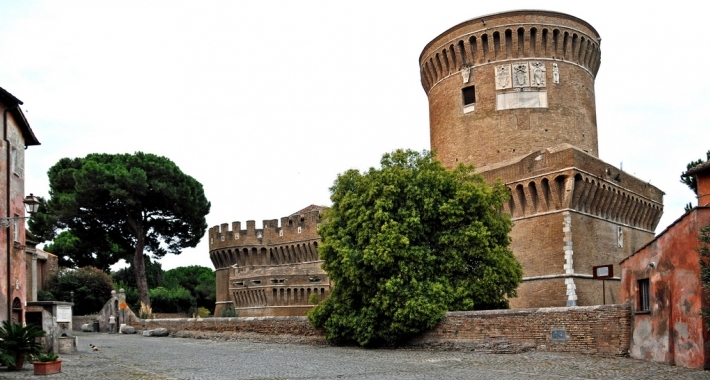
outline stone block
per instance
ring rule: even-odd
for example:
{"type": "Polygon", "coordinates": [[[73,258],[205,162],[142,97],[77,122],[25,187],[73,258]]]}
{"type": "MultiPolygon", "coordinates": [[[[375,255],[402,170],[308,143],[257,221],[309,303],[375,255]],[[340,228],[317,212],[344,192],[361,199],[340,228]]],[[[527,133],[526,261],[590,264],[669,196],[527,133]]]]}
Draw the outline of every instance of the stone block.
{"type": "Polygon", "coordinates": [[[142,334],[144,337],[148,337],[153,336],[153,330],[144,330],[142,333],[142,334]]]}
{"type": "Polygon", "coordinates": [[[123,325],[121,328],[120,332],[124,334],[135,334],[136,332],[135,328],[131,326],[127,325],[123,325]]]}
{"type": "Polygon", "coordinates": [[[153,336],[160,337],[164,337],[169,335],[169,331],[165,328],[157,328],[151,331],[153,331],[153,336]]]}

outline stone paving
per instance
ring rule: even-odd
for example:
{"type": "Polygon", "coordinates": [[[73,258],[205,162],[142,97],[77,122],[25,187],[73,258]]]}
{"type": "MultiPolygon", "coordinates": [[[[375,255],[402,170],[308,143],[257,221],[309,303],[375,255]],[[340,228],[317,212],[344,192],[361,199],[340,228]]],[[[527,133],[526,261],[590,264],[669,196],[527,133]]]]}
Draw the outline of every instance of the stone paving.
{"type": "MultiPolygon", "coordinates": [[[[473,352],[412,349],[365,349],[350,347],[337,347],[309,344],[272,343],[256,342],[251,340],[217,341],[198,339],[145,337],[138,335],[79,333],[79,354],[62,356],[62,373],[51,375],[49,379],[119,379],[123,380],[142,379],[345,379],[557,379],[710,379],[710,371],[693,370],[625,358],[604,358],[591,356],[555,353],[493,354],[473,352]],[[99,347],[99,351],[91,351],[90,343],[99,347]]],[[[0,379],[14,379],[35,378],[31,364],[26,364],[22,371],[10,372],[0,367],[0,379]]]]}

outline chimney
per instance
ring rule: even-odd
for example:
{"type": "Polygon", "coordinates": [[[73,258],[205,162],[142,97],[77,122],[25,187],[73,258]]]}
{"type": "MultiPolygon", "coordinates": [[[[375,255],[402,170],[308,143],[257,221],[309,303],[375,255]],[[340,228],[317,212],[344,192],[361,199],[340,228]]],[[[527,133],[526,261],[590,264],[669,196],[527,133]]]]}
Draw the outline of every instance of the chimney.
{"type": "Polygon", "coordinates": [[[687,171],[683,176],[695,176],[697,183],[697,191],[698,207],[710,206],[710,159],[708,161],[687,171]]]}

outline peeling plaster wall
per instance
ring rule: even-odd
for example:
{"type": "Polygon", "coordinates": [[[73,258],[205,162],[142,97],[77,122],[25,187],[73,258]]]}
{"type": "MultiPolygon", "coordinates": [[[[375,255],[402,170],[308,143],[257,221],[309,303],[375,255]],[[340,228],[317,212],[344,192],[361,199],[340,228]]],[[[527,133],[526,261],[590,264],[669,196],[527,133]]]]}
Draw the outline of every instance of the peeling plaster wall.
{"type": "Polygon", "coordinates": [[[700,276],[699,255],[697,251],[699,229],[703,226],[710,224],[710,207],[695,209],[680,218],[652,242],[621,263],[622,277],[622,299],[631,302],[634,315],[630,353],[633,358],[645,359],[692,368],[707,368],[710,363],[708,335],[701,314],[702,307],[709,307],[704,296],[700,276]],[[649,279],[649,292],[650,310],[646,312],[639,310],[639,289],[638,280],[649,279]]]}

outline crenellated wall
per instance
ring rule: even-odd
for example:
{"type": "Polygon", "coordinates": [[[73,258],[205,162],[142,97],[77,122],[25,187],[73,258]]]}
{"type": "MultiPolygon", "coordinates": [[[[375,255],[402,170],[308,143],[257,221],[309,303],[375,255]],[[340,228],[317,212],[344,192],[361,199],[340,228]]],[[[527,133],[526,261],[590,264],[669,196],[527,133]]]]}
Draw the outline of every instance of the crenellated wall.
{"type": "Polygon", "coordinates": [[[479,168],[482,175],[490,181],[501,179],[510,190],[511,198],[504,208],[514,220],[562,210],[572,210],[584,214],[653,233],[663,213],[662,192],[648,183],[632,176],[567,144],[559,146],[495,165],[479,168]]]}
{"type": "Polygon", "coordinates": [[[431,148],[436,150],[438,159],[449,169],[460,163],[472,164],[478,167],[493,164],[542,149],[564,143],[573,145],[593,156],[598,156],[598,144],[594,82],[600,64],[599,35],[588,23],[576,17],[557,12],[526,10],[499,13],[480,17],[458,24],[436,37],[424,48],[419,60],[422,84],[429,100],[431,148]]]}
{"type": "Polygon", "coordinates": [[[228,305],[234,307],[241,316],[277,316],[302,315],[313,306],[309,301],[312,294],[316,294],[319,299],[324,299],[330,291],[330,282],[326,273],[320,268],[321,264],[318,255],[318,246],[320,239],[318,232],[323,207],[313,205],[291,215],[281,218],[281,223],[276,219],[263,221],[263,229],[256,229],[255,221],[246,221],[246,229],[241,229],[241,222],[233,222],[231,231],[226,223],[209,229],[210,248],[210,257],[216,270],[217,286],[217,302],[215,314],[219,315],[228,305]]]}
{"type": "Polygon", "coordinates": [[[524,269],[523,282],[518,289],[518,297],[510,300],[511,308],[586,305],[620,302],[619,262],[652,239],[663,210],[662,191],[568,144],[563,144],[477,169],[490,183],[499,180],[510,190],[511,199],[503,207],[503,211],[510,214],[514,223],[511,233],[511,248],[524,269]],[[592,267],[601,265],[613,265],[615,277],[603,283],[592,278],[592,267]]]}
{"type": "Polygon", "coordinates": [[[595,77],[599,69],[601,54],[599,44],[601,39],[595,29],[583,20],[572,16],[550,11],[526,11],[507,12],[478,17],[462,23],[446,31],[429,43],[420,56],[421,78],[426,93],[438,83],[449,76],[459,74],[462,69],[475,68],[492,62],[533,57],[544,59],[565,61],[579,66],[595,77]]]}

